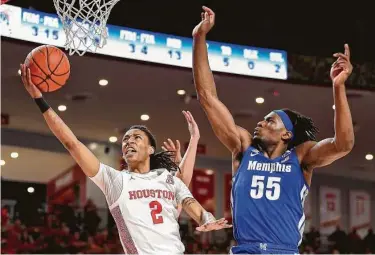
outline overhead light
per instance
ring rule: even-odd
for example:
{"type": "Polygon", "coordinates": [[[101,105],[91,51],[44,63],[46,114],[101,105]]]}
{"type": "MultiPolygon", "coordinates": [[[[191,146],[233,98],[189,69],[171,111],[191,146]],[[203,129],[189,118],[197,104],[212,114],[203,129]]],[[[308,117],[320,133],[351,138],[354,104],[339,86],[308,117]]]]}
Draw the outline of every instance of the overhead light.
{"type": "Polygon", "coordinates": [[[21,75],[21,70],[19,68],[18,73],[18,75],[21,75]]]}
{"type": "Polygon", "coordinates": [[[1,166],[5,165],[6,162],[4,160],[0,160],[0,164],[1,166]]]}
{"type": "Polygon", "coordinates": [[[181,89],[177,91],[177,94],[180,95],[185,95],[186,93],[186,91],[181,89]]]}
{"type": "Polygon", "coordinates": [[[97,148],[98,144],[94,142],[92,144],[91,142],[88,146],[90,150],[95,150],[97,148]]]}
{"type": "Polygon", "coordinates": [[[150,119],[150,116],[146,114],[142,114],[140,118],[142,119],[140,120],[146,121],[150,119]]]}
{"type": "Polygon", "coordinates": [[[108,85],[108,80],[102,79],[100,81],[99,79],[99,84],[100,86],[104,86],[108,85]]]}
{"type": "Polygon", "coordinates": [[[264,103],[265,99],[264,101],[264,98],[260,97],[257,97],[255,101],[256,101],[256,103],[260,104],[264,103]]]}
{"type": "Polygon", "coordinates": [[[11,158],[15,158],[13,159],[18,158],[19,154],[16,152],[12,152],[11,154],[11,158]]]}
{"type": "Polygon", "coordinates": [[[28,187],[27,190],[28,193],[32,193],[36,190],[32,187],[28,187]]]}
{"type": "Polygon", "coordinates": [[[118,140],[116,136],[111,136],[110,138],[109,136],[109,141],[112,143],[118,142],[116,141],[118,140]]]}
{"type": "Polygon", "coordinates": [[[206,171],[205,169],[205,173],[208,175],[213,175],[214,173],[214,171],[210,169],[207,169],[206,171]]]}
{"type": "Polygon", "coordinates": [[[335,105],[334,106],[333,104],[332,109],[335,110],[335,105]]]}
{"type": "Polygon", "coordinates": [[[64,105],[59,105],[58,108],[58,110],[62,112],[65,111],[66,111],[67,107],[64,105]]]}
{"type": "Polygon", "coordinates": [[[368,154],[365,156],[366,160],[372,160],[373,159],[373,155],[372,154],[368,154]]]}

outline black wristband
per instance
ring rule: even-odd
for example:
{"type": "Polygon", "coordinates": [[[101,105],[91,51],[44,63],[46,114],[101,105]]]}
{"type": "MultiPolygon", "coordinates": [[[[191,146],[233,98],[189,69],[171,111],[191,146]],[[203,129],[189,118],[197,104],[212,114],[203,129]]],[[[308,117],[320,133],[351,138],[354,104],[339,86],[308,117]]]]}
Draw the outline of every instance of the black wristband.
{"type": "Polygon", "coordinates": [[[39,97],[41,98],[35,98],[34,100],[36,104],[37,104],[39,108],[42,113],[45,113],[50,107],[46,101],[45,101],[43,97],[39,97]]]}

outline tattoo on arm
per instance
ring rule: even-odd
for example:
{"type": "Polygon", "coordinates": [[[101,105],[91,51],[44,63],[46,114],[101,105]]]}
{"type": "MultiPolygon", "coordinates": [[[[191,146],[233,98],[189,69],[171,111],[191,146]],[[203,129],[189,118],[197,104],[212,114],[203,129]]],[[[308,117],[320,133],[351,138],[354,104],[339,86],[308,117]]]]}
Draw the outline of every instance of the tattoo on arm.
{"type": "Polygon", "coordinates": [[[184,199],[182,203],[183,208],[186,210],[190,211],[189,215],[200,225],[202,225],[210,222],[215,221],[215,217],[210,213],[204,210],[204,209],[197,201],[197,200],[191,197],[187,197],[189,198],[184,199]],[[190,206],[194,204],[198,205],[196,206],[190,206]]]}
{"type": "Polygon", "coordinates": [[[194,203],[197,202],[196,199],[189,197],[185,199],[184,199],[182,203],[182,206],[185,207],[185,206],[189,206],[194,203]]]}

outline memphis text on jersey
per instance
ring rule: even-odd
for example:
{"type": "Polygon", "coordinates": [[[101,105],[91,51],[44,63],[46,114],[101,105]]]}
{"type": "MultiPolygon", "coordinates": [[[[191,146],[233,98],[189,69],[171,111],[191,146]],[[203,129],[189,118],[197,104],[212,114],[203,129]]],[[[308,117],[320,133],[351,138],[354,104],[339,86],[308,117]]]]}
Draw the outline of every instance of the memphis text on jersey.
{"type": "Polygon", "coordinates": [[[272,163],[266,163],[255,161],[249,161],[248,165],[247,170],[260,171],[266,171],[271,173],[274,172],[285,172],[290,173],[291,171],[291,165],[287,164],[283,164],[278,162],[272,163]]]}

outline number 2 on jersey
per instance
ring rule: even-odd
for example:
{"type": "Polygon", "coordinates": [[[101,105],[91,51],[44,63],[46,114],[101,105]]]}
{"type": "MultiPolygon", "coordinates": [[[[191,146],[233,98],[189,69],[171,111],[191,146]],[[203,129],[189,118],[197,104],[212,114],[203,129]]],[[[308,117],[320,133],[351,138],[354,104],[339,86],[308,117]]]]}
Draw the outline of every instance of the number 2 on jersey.
{"type": "Polygon", "coordinates": [[[163,216],[160,215],[160,214],[162,211],[162,205],[157,201],[151,201],[149,204],[149,206],[151,210],[151,216],[154,224],[159,224],[163,223],[163,216]]]}
{"type": "MultiPolygon", "coordinates": [[[[266,187],[265,195],[268,200],[278,200],[280,196],[280,184],[281,178],[279,177],[268,177],[266,187]]],[[[252,179],[250,194],[250,196],[254,199],[258,199],[262,198],[264,194],[264,190],[265,176],[254,175],[252,179]]]]}

